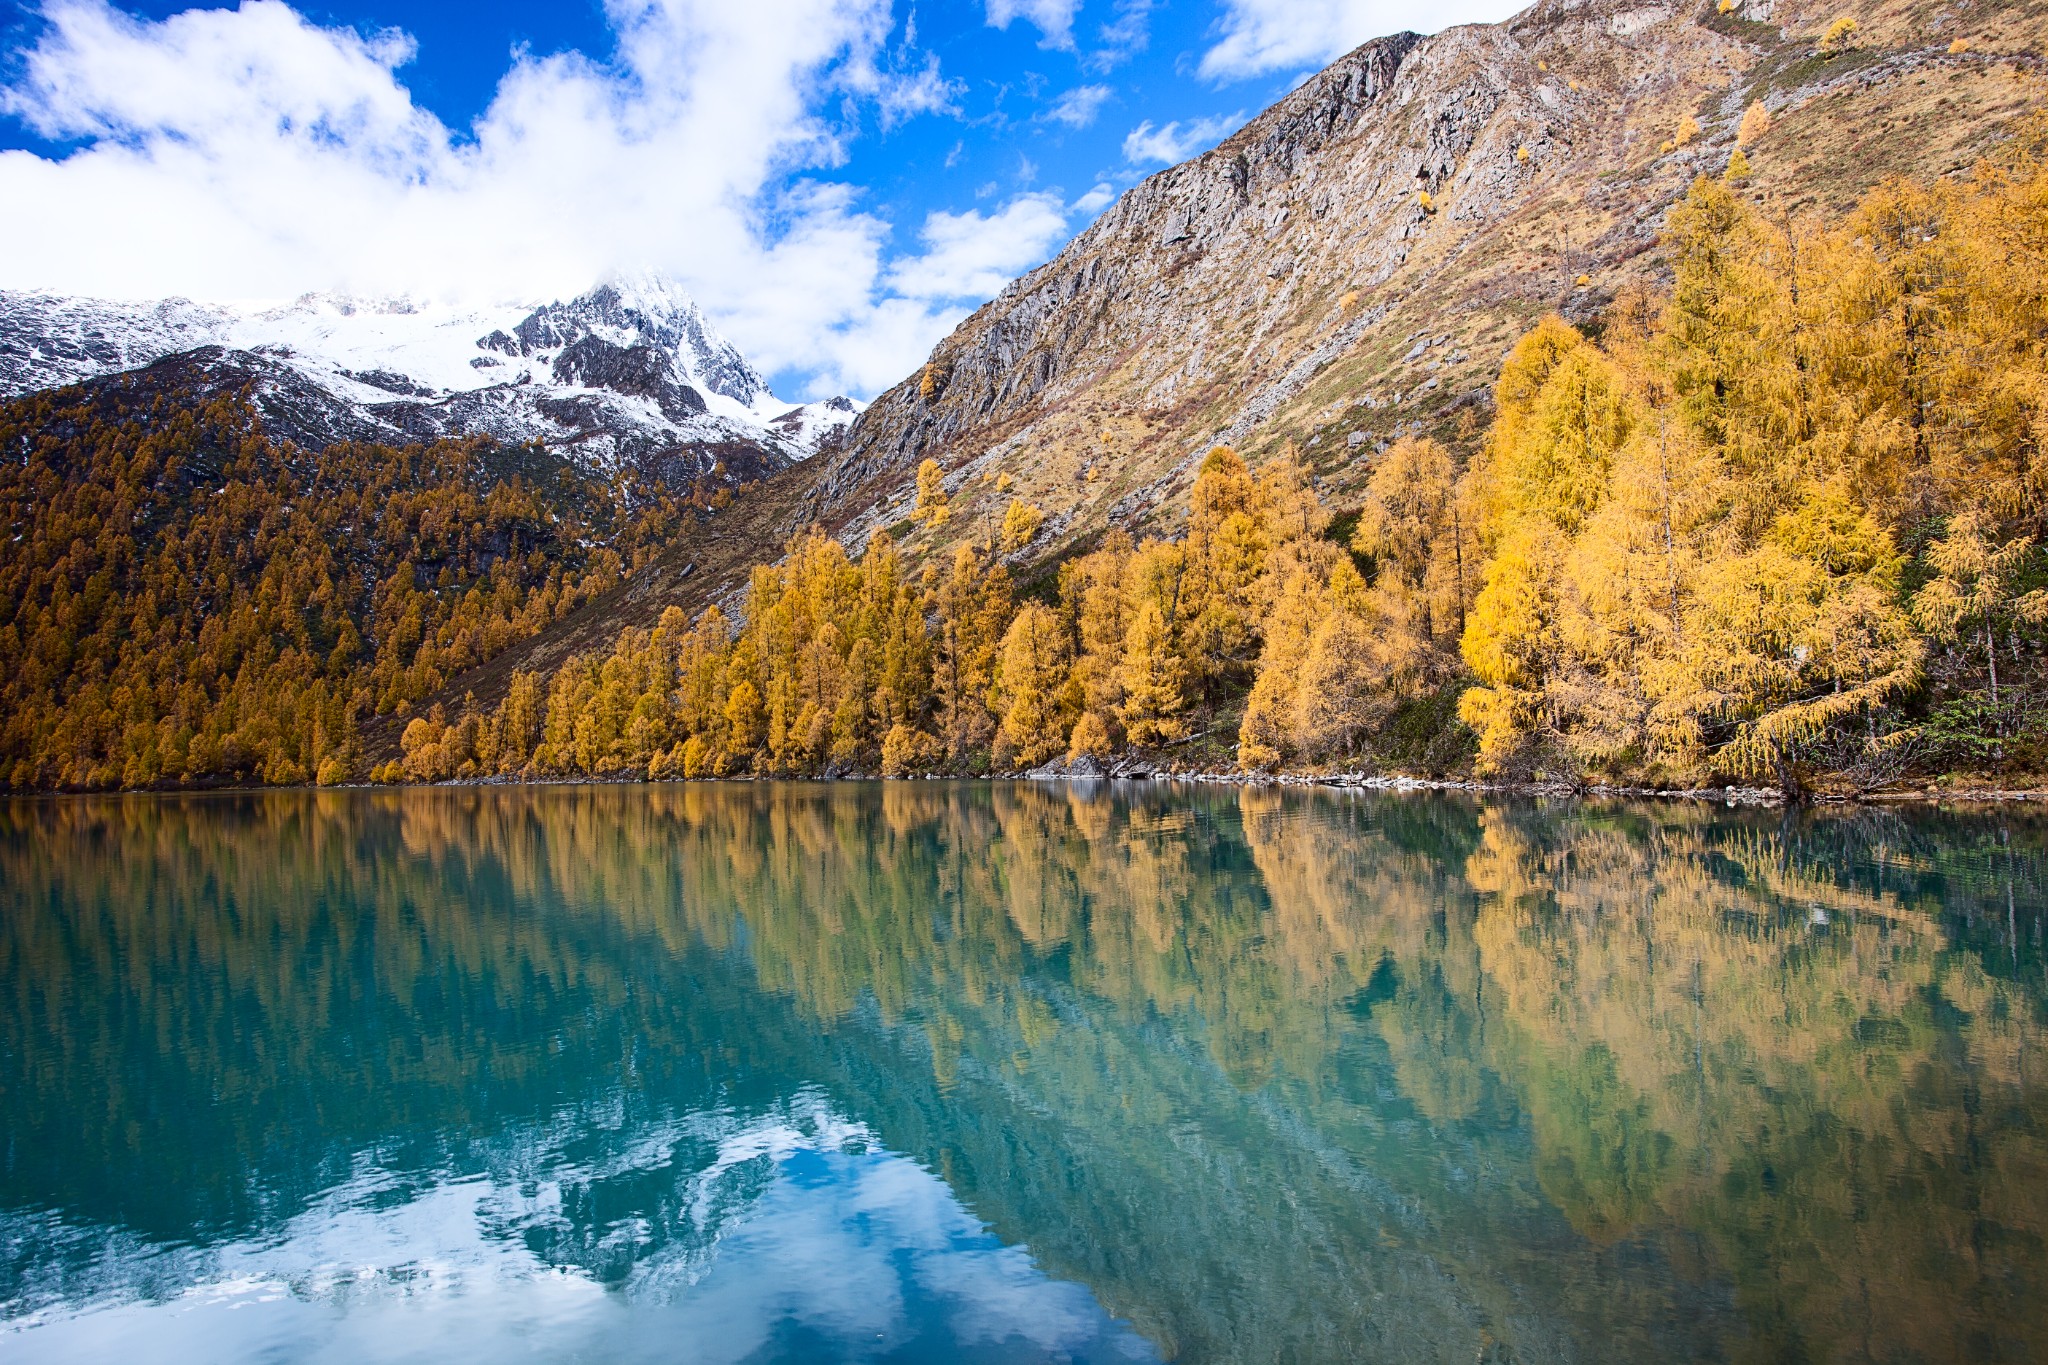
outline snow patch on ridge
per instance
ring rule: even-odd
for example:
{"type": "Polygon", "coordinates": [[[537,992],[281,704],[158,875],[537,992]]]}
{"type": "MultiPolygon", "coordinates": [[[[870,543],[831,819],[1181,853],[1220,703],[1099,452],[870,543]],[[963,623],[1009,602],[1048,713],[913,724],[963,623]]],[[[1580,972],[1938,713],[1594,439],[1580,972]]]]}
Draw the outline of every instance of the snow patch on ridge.
{"type": "Polygon", "coordinates": [[[537,439],[571,449],[584,463],[607,467],[683,447],[750,446],[781,462],[802,460],[843,431],[864,406],[842,398],[801,405],[778,400],[757,368],[715,329],[689,295],[670,278],[646,272],[615,277],[575,300],[465,308],[404,298],[368,299],[338,294],[309,294],[285,304],[203,305],[179,299],[140,303],[72,298],[33,292],[0,291],[0,397],[10,397],[136,368],[207,345],[254,353],[287,365],[373,424],[389,425],[396,436],[487,434],[509,441],[537,439]]]}

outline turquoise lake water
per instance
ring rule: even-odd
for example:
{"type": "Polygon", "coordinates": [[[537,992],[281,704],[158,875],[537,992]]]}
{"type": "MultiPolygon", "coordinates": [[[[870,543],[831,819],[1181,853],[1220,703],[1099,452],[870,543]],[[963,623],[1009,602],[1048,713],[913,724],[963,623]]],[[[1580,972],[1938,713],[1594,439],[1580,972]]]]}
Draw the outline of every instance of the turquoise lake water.
{"type": "Polygon", "coordinates": [[[2048,820],[2037,810],[1742,812],[1699,806],[1107,785],[910,783],[473,789],[0,802],[0,1359],[30,1361],[1919,1361],[2048,1359],[2048,820]]]}

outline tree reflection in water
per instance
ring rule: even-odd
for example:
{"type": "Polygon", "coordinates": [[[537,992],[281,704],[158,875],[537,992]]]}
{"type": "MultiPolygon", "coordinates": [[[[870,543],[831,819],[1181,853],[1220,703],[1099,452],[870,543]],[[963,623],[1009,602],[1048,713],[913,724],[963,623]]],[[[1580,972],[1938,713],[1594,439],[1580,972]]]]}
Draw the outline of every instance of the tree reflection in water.
{"type": "Polygon", "coordinates": [[[2048,1358],[2048,1092],[2030,1072],[2048,1001],[2044,822],[2027,812],[1793,815],[1660,806],[1086,786],[909,783],[446,790],[28,802],[0,806],[0,1108],[7,1314],[179,1291],[201,1273],[164,1248],[219,1248],[271,1237],[374,1166],[400,1203],[464,1177],[560,1192],[550,1208],[481,1207],[478,1229],[637,1303],[688,1297],[697,1265],[761,1208],[763,1187],[704,1181],[724,1144],[809,1104],[936,1174],[1000,1245],[1021,1246],[1055,1279],[1081,1283],[1170,1357],[1205,1359],[2048,1358]]]}

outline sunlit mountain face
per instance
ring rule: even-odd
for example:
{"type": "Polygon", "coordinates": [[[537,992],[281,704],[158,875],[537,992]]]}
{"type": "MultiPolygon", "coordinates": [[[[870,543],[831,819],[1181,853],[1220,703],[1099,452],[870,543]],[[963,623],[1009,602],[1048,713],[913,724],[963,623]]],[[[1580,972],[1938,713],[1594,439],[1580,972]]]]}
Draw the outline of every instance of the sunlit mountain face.
{"type": "Polygon", "coordinates": [[[1095,786],[910,784],[431,791],[19,803],[0,808],[0,1348],[16,1359],[420,1358],[963,1359],[2036,1359],[2048,1345],[2043,1278],[2048,1100],[2030,1062],[2048,1011],[2044,824],[2030,816],[1834,815],[1095,786]]]}

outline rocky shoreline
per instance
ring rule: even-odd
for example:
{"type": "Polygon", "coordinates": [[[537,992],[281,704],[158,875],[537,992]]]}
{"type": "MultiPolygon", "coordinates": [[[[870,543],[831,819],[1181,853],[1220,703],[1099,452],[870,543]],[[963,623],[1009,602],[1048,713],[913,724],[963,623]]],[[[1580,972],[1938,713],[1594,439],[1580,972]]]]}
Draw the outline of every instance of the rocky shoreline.
{"type": "MultiPolygon", "coordinates": [[[[1686,788],[1555,782],[1491,782],[1474,779],[1431,779],[1357,772],[1315,774],[1229,771],[1172,771],[1125,758],[1105,765],[1086,758],[1074,763],[1058,763],[1025,772],[998,775],[1021,780],[1144,780],[1244,786],[1268,786],[1406,792],[1434,791],[1497,795],[1702,801],[1731,806],[1783,806],[1793,801],[1779,788],[1734,786],[1686,788]]],[[[1959,787],[1952,789],[1928,787],[1857,793],[1812,792],[1805,799],[1808,804],[1854,805],[1860,804],[2048,802],[2048,789],[2030,788],[1959,787]]]]}
{"type": "MultiPolygon", "coordinates": [[[[1408,793],[1451,792],[1498,796],[1694,801],[1736,807],[1776,807],[1798,804],[1777,788],[1740,786],[1684,788],[1554,782],[1492,782],[1474,779],[1433,779],[1354,772],[1312,774],[1200,770],[1178,771],[1125,758],[1111,763],[1054,764],[1031,770],[985,774],[926,774],[890,779],[874,773],[850,772],[818,777],[740,777],[656,780],[631,774],[531,777],[497,775],[421,783],[343,783],[333,787],[214,785],[165,786],[110,792],[12,793],[15,799],[55,796],[190,794],[299,790],[387,790],[508,786],[669,785],[688,781],[721,782],[950,781],[1151,782],[1408,793]]],[[[2048,788],[1955,787],[1904,787],[1894,790],[1854,793],[1809,792],[1803,805],[1871,805],[2048,803],[2048,788]]]]}

